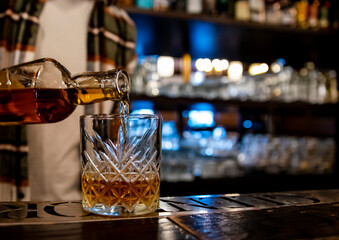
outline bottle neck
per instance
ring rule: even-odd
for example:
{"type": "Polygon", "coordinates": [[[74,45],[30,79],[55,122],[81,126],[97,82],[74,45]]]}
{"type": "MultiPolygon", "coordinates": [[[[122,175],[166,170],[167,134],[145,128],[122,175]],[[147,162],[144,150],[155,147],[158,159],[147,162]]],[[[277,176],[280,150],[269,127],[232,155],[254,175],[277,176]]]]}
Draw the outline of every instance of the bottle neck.
{"type": "Polygon", "coordinates": [[[77,104],[88,104],[108,100],[121,102],[128,101],[129,90],[130,88],[129,78],[127,74],[124,70],[120,69],[116,69],[105,72],[88,72],[75,75],[71,79],[73,86],[77,91],[77,96],[74,103],[77,104]]]}

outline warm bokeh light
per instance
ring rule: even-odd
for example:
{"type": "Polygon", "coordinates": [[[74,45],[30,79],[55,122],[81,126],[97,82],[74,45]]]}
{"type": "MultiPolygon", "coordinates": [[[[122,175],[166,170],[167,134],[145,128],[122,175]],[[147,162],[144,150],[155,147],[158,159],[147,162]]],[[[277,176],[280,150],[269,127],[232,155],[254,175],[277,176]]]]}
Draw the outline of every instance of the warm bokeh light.
{"type": "Polygon", "coordinates": [[[212,65],[215,70],[215,71],[220,72],[226,70],[227,70],[228,66],[229,66],[229,62],[225,59],[219,60],[221,59],[214,59],[213,58],[212,65]]]}
{"type": "Polygon", "coordinates": [[[196,69],[199,71],[203,71],[203,67],[204,69],[203,64],[203,60],[204,59],[200,58],[196,60],[195,65],[196,69]]]}
{"type": "Polygon", "coordinates": [[[243,66],[241,62],[239,61],[231,61],[228,70],[228,76],[231,81],[240,81],[242,77],[243,73],[243,66]]]}
{"type": "Polygon", "coordinates": [[[223,70],[227,70],[229,66],[229,61],[225,59],[222,59],[221,62],[221,66],[223,66],[223,70]]]}
{"type": "Polygon", "coordinates": [[[205,71],[206,72],[211,72],[213,69],[212,63],[210,59],[206,58],[204,59],[205,71]]]}
{"type": "Polygon", "coordinates": [[[195,65],[198,71],[200,71],[209,72],[213,70],[213,68],[211,60],[207,58],[199,58],[198,60],[197,58],[195,65]]]}
{"type": "Polygon", "coordinates": [[[170,77],[174,75],[174,58],[172,57],[164,56],[160,56],[157,61],[157,71],[160,77],[170,77]]]}
{"type": "Polygon", "coordinates": [[[268,65],[265,63],[254,63],[249,66],[249,74],[253,76],[253,75],[257,75],[261,74],[266,73],[269,69],[268,65]]]}
{"type": "Polygon", "coordinates": [[[276,63],[272,63],[271,66],[271,71],[274,73],[278,73],[282,70],[282,66],[280,64],[276,63]]]}
{"type": "Polygon", "coordinates": [[[160,92],[159,93],[159,89],[155,88],[154,87],[151,91],[152,95],[154,96],[158,96],[160,92]]]}

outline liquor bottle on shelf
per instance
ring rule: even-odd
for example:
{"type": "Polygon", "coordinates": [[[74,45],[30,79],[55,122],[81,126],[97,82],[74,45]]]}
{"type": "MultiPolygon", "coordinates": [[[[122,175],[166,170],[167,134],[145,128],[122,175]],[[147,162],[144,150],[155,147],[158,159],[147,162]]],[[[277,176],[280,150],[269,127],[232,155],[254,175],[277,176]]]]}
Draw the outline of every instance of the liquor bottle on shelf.
{"type": "Polygon", "coordinates": [[[156,11],[166,11],[170,8],[170,4],[169,0],[153,0],[153,9],[156,11]]]}
{"type": "Polygon", "coordinates": [[[282,12],[281,19],[281,24],[286,26],[295,27],[296,27],[296,19],[297,13],[295,5],[289,0],[282,0],[280,1],[281,7],[281,14],[282,12]]]}
{"type": "Polygon", "coordinates": [[[151,9],[153,8],[153,0],[136,0],[136,5],[138,8],[151,9]]]}
{"type": "Polygon", "coordinates": [[[204,14],[214,16],[218,14],[216,6],[216,0],[203,0],[203,12],[204,14]]]}
{"type": "Polygon", "coordinates": [[[314,0],[313,3],[309,4],[308,17],[308,23],[310,28],[317,29],[319,28],[318,13],[319,6],[320,4],[318,0],[314,0]]]}
{"type": "Polygon", "coordinates": [[[246,0],[237,0],[234,5],[234,18],[238,20],[246,21],[250,20],[250,11],[249,2],[246,0]]]}
{"type": "Polygon", "coordinates": [[[203,4],[202,0],[187,0],[186,9],[187,13],[192,14],[201,14],[203,10],[203,4]]]}
{"type": "Polygon", "coordinates": [[[264,23],[266,20],[265,5],[265,1],[263,0],[249,0],[250,12],[250,17],[251,21],[255,22],[264,23]]]}
{"type": "Polygon", "coordinates": [[[326,73],[326,85],[328,96],[328,100],[327,102],[333,103],[337,103],[338,101],[338,93],[337,80],[337,76],[336,72],[337,71],[331,70],[326,73]]]}
{"type": "Polygon", "coordinates": [[[281,5],[279,1],[277,0],[266,0],[266,22],[270,24],[281,24],[282,13],[281,9],[281,5]]]}
{"type": "Polygon", "coordinates": [[[330,2],[328,1],[324,1],[320,4],[319,11],[319,26],[321,29],[325,29],[329,28],[330,24],[329,19],[329,14],[330,2]]]}
{"type": "Polygon", "coordinates": [[[306,29],[308,28],[308,24],[307,20],[308,16],[308,1],[306,0],[300,0],[302,1],[297,1],[295,4],[297,12],[297,25],[299,28],[306,29]]]}
{"type": "Polygon", "coordinates": [[[117,101],[124,103],[128,103],[129,81],[128,76],[124,70],[120,69],[110,70],[106,72],[90,72],[82,73],[71,76],[70,72],[56,60],[49,58],[45,58],[13,66],[8,68],[0,69],[0,125],[43,123],[51,123],[60,121],[68,117],[75,109],[77,105],[83,105],[108,100],[117,101]]]}

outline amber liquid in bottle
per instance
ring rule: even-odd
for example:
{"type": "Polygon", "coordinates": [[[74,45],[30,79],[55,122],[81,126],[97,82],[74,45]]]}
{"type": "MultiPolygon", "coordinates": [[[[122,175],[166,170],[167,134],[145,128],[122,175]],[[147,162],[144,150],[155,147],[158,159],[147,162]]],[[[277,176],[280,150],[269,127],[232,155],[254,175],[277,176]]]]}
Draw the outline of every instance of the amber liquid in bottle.
{"type": "Polygon", "coordinates": [[[77,105],[86,104],[107,100],[123,102],[126,97],[115,89],[77,89],[73,88],[65,89],[49,89],[23,88],[21,89],[14,89],[8,90],[0,89],[0,124],[5,125],[31,123],[52,123],[60,121],[68,117],[75,109],[77,105]]]}
{"type": "Polygon", "coordinates": [[[8,68],[0,69],[0,125],[41,123],[54,123],[65,119],[74,111],[77,105],[82,105],[109,100],[119,102],[128,110],[128,87],[129,80],[127,74],[124,70],[120,69],[111,70],[103,72],[86,72],[77,74],[72,76],[68,70],[58,62],[50,57],[40,59],[13,66],[8,68]]]}
{"type": "Polygon", "coordinates": [[[60,121],[64,119],[72,113],[76,107],[76,105],[72,104],[69,99],[69,95],[74,95],[76,89],[45,89],[23,88],[25,89],[0,90],[0,99],[1,103],[0,108],[0,121],[2,125],[29,123],[51,123],[60,121]]]}

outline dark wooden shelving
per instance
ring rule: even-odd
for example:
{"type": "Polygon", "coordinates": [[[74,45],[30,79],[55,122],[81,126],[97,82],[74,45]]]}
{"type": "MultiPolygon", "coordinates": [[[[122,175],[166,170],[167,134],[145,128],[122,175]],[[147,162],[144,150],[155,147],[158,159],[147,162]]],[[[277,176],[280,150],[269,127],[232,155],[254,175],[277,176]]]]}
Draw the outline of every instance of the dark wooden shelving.
{"type": "Polygon", "coordinates": [[[190,14],[186,12],[180,11],[173,11],[169,10],[163,11],[157,11],[150,9],[146,9],[134,7],[123,7],[128,13],[133,15],[136,14],[155,17],[176,19],[187,20],[202,21],[217,24],[227,25],[237,27],[264,29],[274,31],[296,33],[305,34],[326,35],[330,35],[336,32],[328,29],[321,29],[317,30],[311,29],[303,29],[290,26],[274,24],[266,23],[260,23],[249,21],[243,21],[237,20],[233,18],[222,15],[218,16],[213,16],[201,14],[190,14]]]}
{"type": "Polygon", "coordinates": [[[175,110],[184,108],[188,109],[190,105],[199,102],[211,103],[215,106],[217,110],[222,110],[227,106],[231,106],[241,108],[247,108],[260,109],[266,111],[272,111],[284,109],[291,110],[291,111],[296,110],[319,112],[323,115],[330,116],[336,116],[338,108],[338,104],[334,103],[318,104],[314,104],[303,102],[293,102],[289,103],[277,101],[271,101],[259,102],[248,100],[228,100],[216,99],[194,98],[189,98],[181,97],[173,98],[165,96],[150,96],[139,94],[131,93],[131,100],[148,100],[154,102],[155,108],[159,110],[175,110]]]}
{"type": "Polygon", "coordinates": [[[328,30],[317,31],[308,29],[301,29],[284,26],[258,23],[247,21],[240,21],[230,18],[219,16],[194,15],[183,12],[169,11],[162,11],[160,12],[132,7],[126,8],[126,10],[129,14],[136,24],[138,31],[137,49],[139,55],[164,55],[176,57],[181,57],[186,53],[191,54],[192,58],[206,57],[211,58],[225,58],[229,60],[238,60],[246,63],[261,62],[271,63],[278,58],[284,58],[287,65],[298,68],[303,66],[305,62],[312,61],[319,67],[338,69],[339,63],[338,64],[339,48],[338,49],[339,36],[338,31],[328,30]]]}
{"type": "Polygon", "coordinates": [[[275,175],[269,174],[250,174],[243,177],[234,178],[212,179],[197,179],[193,182],[161,182],[161,196],[178,196],[197,195],[220,194],[221,192],[232,193],[251,193],[281,191],[301,190],[324,189],[338,188],[339,186],[337,175],[332,174],[322,175],[291,175],[279,174],[275,175]]]}
{"type": "Polygon", "coordinates": [[[152,101],[154,105],[154,109],[158,111],[171,111],[178,112],[180,129],[182,130],[184,127],[181,117],[181,111],[189,109],[192,104],[202,102],[212,104],[216,112],[225,113],[230,111],[237,113],[239,117],[237,126],[231,127],[225,122],[227,128],[241,133],[246,130],[241,127],[242,120],[249,119],[254,122],[259,122],[262,126],[258,133],[269,133],[275,135],[306,136],[310,136],[322,138],[331,137],[337,138],[337,130],[338,108],[338,104],[331,103],[323,104],[314,104],[303,102],[296,102],[288,103],[275,101],[257,102],[248,100],[244,101],[238,100],[228,100],[216,99],[210,100],[202,98],[173,98],[162,96],[153,97],[144,95],[131,94],[131,101],[140,100],[145,100],[152,101]]]}

